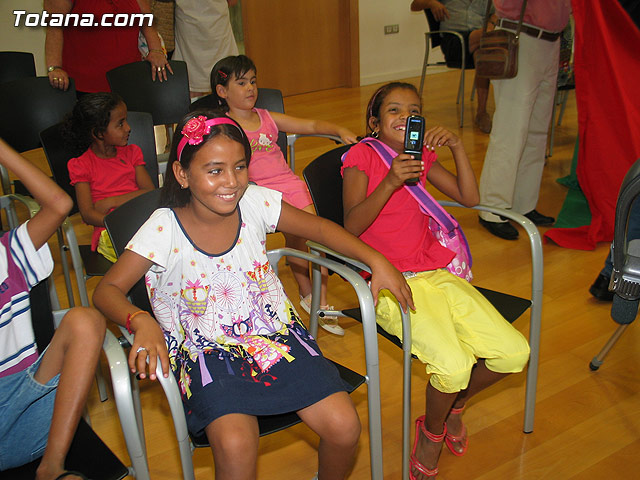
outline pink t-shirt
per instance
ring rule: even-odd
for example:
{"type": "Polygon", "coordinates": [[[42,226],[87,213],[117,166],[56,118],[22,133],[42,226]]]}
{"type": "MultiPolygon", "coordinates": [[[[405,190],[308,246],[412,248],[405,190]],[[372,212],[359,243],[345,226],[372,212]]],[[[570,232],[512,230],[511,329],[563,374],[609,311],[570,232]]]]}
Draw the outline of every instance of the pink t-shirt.
{"type": "Polygon", "coordinates": [[[261,123],[260,127],[254,131],[245,131],[251,145],[252,155],[249,166],[249,180],[259,185],[281,192],[286,202],[301,209],[313,203],[305,183],[290,169],[281,150],[277,144],[278,128],[270,114],[267,110],[255,108],[261,123]]]}
{"type": "MultiPolygon", "coordinates": [[[[561,32],[567,25],[571,11],[571,4],[570,0],[528,0],[523,19],[523,23],[534,26],[550,32],[561,32]]],[[[520,13],[523,0],[494,0],[494,4],[498,17],[518,21],[520,17],[520,13]]]]}
{"type": "MultiPolygon", "coordinates": [[[[137,165],[145,165],[141,148],[132,144],[124,147],[116,147],[117,151],[115,157],[104,159],[98,157],[90,148],[79,157],[69,160],[68,165],[71,186],[83,182],[89,183],[93,204],[102,199],[132,192],[138,190],[135,170],[137,165]]],[[[95,227],[93,232],[91,245],[93,251],[97,247],[100,234],[105,227],[95,227]]]]}
{"type": "MultiPolygon", "coordinates": [[[[447,267],[456,254],[440,245],[429,229],[429,217],[422,213],[417,202],[405,188],[399,187],[394,193],[382,209],[375,221],[360,235],[360,239],[383,254],[399,271],[412,271],[417,272],[447,267]]],[[[367,190],[367,197],[373,192],[390,170],[374,150],[365,144],[360,143],[351,148],[345,157],[342,169],[354,167],[364,172],[369,178],[367,190]]],[[[436,154],[425,149],[422,154],[425,168],[420,181],[425,182],[427,172],[437,158],[436,154]]]]}

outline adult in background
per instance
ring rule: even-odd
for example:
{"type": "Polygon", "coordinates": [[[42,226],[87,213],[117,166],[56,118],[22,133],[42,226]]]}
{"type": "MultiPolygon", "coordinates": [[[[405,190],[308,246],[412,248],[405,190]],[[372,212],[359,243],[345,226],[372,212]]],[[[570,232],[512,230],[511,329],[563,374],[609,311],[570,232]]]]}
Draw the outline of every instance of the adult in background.
{"type": "MultiPolygon", "coordinates": [[[[76,89],[79,93],[88,93],[110,91],[105,72],[122,65],[138,61],[142,58],[138,48],[138,37],[141,30],[149,49],[149,53],[144,59],[150,63],[152,79],[167,80],[167,70],[172,73],[155,27],[146,21],[144,26],[100,26],[82,27],[78,26],[56,27],[48,26],[46,31],[45,48],[45,55],[50,83],[55,88],[67,90],[70,78],[74,78],[76,89]]],[[[92,14],[95,22],[100,23],[103,15],[110,15],[109,23],[119,14],[151,14],[148,0],[44,0],[44,10],[50,13],[72,14],[92,14]]]]}
{"type": "MultiPolygon", "coordinates": [[[[492,80],[496,107],[493,119],[493,127],[480,181],[480,204],[509,209],[522,214],[537,225],[552,225],[555,220],[536,211],[544,162],[549,124],[556,91],[560,45],[559,37],[568,22],[571,9],[570,0],[528,0],[526,7],[519,43],[519,55],[518,74],[512,79],[492,80]]],[[[523,0],[493,0],[498,18],[496,28],[516,32],[523,0]]],[[[518,230],[499,216],[483,211],[479,219],[481,224],[494,235],[504,239],[513,240],[518,239],[518,230]]]]}
{"type": "MultiPolygon", "coordinates": [[[[474,55],[479,46],[486,9],[487,0],[413,0],[411,4],[411,11],[417,11],[429,9],[440,25],[440,30],[450,30],[458,32],[463,36],[465,48],[465,68],[471,69],[475,67],[474,55]]],[[[476,76],[475,81],[478,103],[474,123],[483,133],[490,133],[492,128],[492,118],[487,112],[487,103],[489,88],[489,79],[476,76]]],[[[449,34],[441,34],[441,49],[445,57],[448,68],[462,68],[461,59],[462,53],[459,40],[456,36],[449,34]]],[[[493,14],[489,21],[488,30],[493,30],[497,17],[493,14]]]]}
{"type": "Polygon", "coordinates": [[[175,0],[175,50],[173,59],[186,61],[189,79],[189,86],[192,98],[204,95],[210,92],[210,75],[213,65],[222,58],[233,55],[238,55],[238,49],[233,34],[229,17],[229,7],[235,5],[238,0],[175,0]]]}

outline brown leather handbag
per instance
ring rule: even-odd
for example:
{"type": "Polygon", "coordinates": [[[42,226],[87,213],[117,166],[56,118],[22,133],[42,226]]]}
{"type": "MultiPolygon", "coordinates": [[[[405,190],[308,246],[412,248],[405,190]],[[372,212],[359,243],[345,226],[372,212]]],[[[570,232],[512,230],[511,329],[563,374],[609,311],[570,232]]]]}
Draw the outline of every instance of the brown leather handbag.
{"type": "Polygon", "coordinates": [[[498,79],[508,79],[516,76],[518,69],[518,50],[520,33],[527,0],[523,0],[521,13],[516,33],[510,32],[505,30],[497,29],[487,33],[487,26],[490,15],[491,0],[488,0],[480,45],[474,56],[476,75],[481,78],[498,79]]]}

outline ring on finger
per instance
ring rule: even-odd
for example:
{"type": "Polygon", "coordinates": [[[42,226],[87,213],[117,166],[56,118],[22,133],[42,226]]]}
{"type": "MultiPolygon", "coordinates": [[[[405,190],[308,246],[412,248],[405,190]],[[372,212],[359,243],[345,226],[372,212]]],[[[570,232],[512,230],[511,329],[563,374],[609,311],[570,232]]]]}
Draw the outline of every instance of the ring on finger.
{"type": "Polygon", "coordinates": [[[157,71],[161,71],[163,67],[157,67],[157,71]]]}
{"type": "Polygon", "coordinates": [[[146,351],[148,350],[144,347],[140,346],[136,351],[136,354],[140,353],[142,351],[146,351]]]}

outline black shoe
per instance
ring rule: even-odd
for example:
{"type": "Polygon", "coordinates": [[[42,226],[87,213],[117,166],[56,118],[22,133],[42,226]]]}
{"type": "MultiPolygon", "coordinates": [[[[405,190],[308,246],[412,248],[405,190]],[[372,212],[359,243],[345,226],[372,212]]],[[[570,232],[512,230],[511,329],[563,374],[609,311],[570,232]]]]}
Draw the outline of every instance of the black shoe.
{"type": "Polygon", "coordinates": [[[600,273],[589,290],[592,296],[599,300],[609,302],[613,300],[614,293],[608,290],[610,281],[610,277],[608,277],[600,273]]]}
{"type": "Polygon", "coordinates": [[[530,212],[523,215],[537,226],[550,226],[555,222],[555,218],[543,215],[538,212],[535,209],[530,212]]]}
{"type": "Polygon", "coordinates": [[[512,226],[509,222],[493,222],[487,221],[479,217],[479,221],[482,226],[486,228],[489,232],[498,237],[508,240],[515,240],[518,238],[519,234],[516,228],[512,226]]]}

